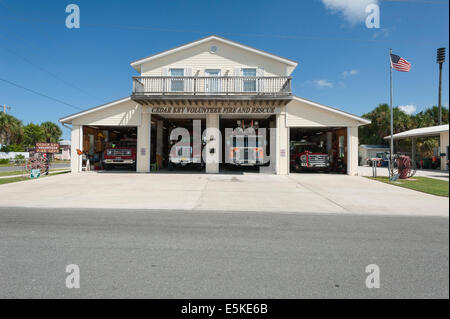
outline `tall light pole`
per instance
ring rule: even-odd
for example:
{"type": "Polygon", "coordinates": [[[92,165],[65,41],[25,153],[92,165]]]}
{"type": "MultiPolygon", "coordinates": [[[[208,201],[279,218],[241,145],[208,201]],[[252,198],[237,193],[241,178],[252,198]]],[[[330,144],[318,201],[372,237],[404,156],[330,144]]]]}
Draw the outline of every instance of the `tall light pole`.
{"type": "Polygon", "coordinates": [[[439,118],[439,125],[442,125],[442,105],[441,101],[442,89],[442,68],[443,64],[445,61],[446,49],[444,48],[438,48],[437,51],[437,62],[439,65],[439,94],[438,98],[439,118]]]}

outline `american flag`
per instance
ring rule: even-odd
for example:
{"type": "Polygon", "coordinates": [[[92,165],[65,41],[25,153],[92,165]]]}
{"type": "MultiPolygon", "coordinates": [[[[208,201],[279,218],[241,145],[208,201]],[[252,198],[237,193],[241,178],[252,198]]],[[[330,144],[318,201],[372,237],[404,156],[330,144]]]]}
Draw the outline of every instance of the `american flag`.
{"type": "Polygon", "coordinates": [[[407,61],[399,56],[394,54],[391,54],[391,67],[398,71],[403,72],[409,72],[411,68],[411,64],[407,61]]]}

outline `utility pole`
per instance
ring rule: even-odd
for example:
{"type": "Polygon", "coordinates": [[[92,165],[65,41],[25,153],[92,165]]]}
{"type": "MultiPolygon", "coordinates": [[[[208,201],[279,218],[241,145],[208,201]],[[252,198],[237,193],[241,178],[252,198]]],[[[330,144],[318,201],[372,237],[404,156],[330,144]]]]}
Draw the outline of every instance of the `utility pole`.
{"type": "Polygon", "coordinates": [[[11,107],[7,106],[6,105],[5,103],[3,106],[3,113],[6,114],[6,110],[11,110],[11,107]]]}
{"type": "Polygon", "coordinates": [[[439,125],[442,125],[442,104],[441,100],[442,90],[442,71],[443,63],[445,62],[446,48],[438,48],[437,51],[437,62],[439,65],[439,94],[438,98],[439,118],[439,125]]]}

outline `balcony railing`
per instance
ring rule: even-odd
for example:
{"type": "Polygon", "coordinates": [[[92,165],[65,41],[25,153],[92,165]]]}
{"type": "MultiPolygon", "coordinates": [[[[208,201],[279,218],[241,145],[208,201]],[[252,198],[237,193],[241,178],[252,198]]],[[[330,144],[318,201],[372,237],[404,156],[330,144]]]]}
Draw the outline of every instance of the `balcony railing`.
{"type": "Polygon", "coordinates": [[[291,77],[246,77],[224,76],[214,76],[210,77],[200,76],[185,76],[181,77],[161,76],[141,76],[137,77],[133,77],[133,96],[144,96],[167,95],[172,96],[176,95],[191,96],[216,96],[239,95],[243,96],[252,95],[258,95],[280,97],[291,95],[291,77]]]}

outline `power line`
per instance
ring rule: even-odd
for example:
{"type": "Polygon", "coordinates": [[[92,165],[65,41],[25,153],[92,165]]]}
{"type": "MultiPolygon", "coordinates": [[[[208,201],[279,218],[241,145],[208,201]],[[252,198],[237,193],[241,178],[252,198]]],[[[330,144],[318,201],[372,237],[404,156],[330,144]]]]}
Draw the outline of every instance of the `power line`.
{"type": "MultiPolygon", "coordinates": [[[[192,33],[206,35],[215,34],[225,36],[234,36],[256,38],[254,37],[265,38],[272,38],[296,40],[307,40],[330,41],[343,41],[369,43],[389,43],[394,41],[397,42],[410,42],[412,39],[372,39],[374,38],[368,39],[349,38],[341,37],[325,37],[311,36],[293,35],[271,34],[243,33],[226,32],[183,29],[162,28],[158,27],[123,25],[101,24],[87,23],[83,23],[83,26],[88,27],[97,27],[121,29],[125,30],[148,31],[163,32],[186,33],[192,33]]],[[[55,22],[38,19],[15,19],[11,17],[4,18],[5,19],[20,20],[19,21],[31,23],[41,23],[55,25],[55,22]]]]}
{"type": "MultiPolygon", "coordinates": [[[[376,43],[397,41],[395,42],[406,41],[412,41],[410,40],[392,40],[370,39],[362,39],[339,37],[326,37],[304,36],[299,35],[263,34],[240,33],[224,32],[216,32],[199,30],[181,29],[142,26],[124,25],[101,24],[89,23],[83,23],[83,26],[92,27],[97,27],[112,28],[128,30],[133,30],[165,32],[191,33],[204,34],[208,35],[211,34],[218,34],[226,36],[258,37],[269,38],[294,39],[303,40],[343,41],[366,42],[376,43]]],[[[16,18],[9,16],[2,19],[10,19],[30,23],[41,23],[53,25],[58,23],[52,21],[41,19],[34,19],[21,17],[13,10],[6,5],[3,0],[0,0],[0,4],[17,16],[16,18]]],[[[422,3],[448,4],[448,1],[438,0],[432,0],[428,1],[424,0],[379,0],[385,2],[422,3]]]]}
{"type": "Polygon", "coordinates": [[[2,81],[11,85],[22,89],[32,93],[59,103],[68,106],[77,110],[83,110],[83,109],[79,107],[63,101],[45,94],[43,93],[38,92],[32,89],[30,89],[14,82],[1,78],[0,77],[0,81],[2,81]]]}
{"type": "MultiPolygon", "coordinates": [[[[8,48],[1,45],[0,44],[0,48],[1,48],[7,51],[21,59],[43,72],[49,75],[58,80],[66,85],[79,91],[93,98],[98,99],[99,99],[83,89],[69,82],[57,75],[34,63],[30,60],[16,52],[8,48]]],[[[0,38],[1,37],[8,40],[4,35],[0,34],[0,38]]]]}

